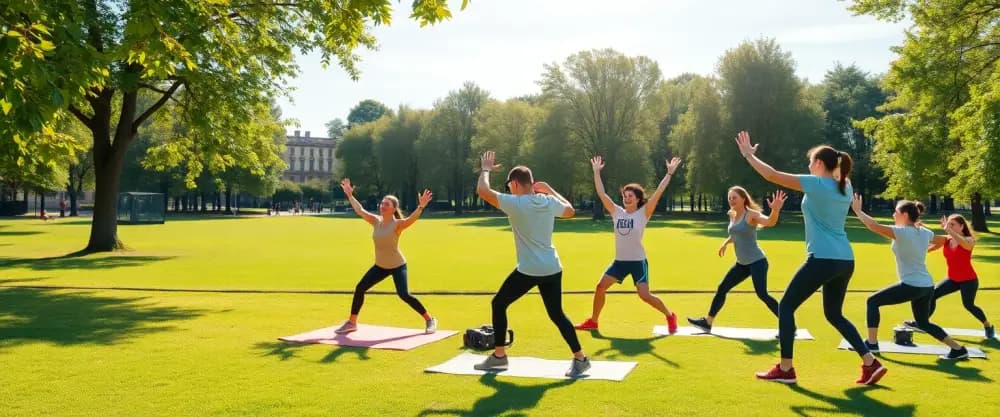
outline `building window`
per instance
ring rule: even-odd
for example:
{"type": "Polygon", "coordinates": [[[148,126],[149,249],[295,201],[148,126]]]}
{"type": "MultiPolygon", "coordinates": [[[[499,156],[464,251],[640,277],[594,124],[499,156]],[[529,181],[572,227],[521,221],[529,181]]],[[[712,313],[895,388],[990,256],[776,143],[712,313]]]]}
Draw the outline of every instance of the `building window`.
{"type": "Polygon", "coordinates": [[[332,172],[333,159],[328,159],[328,172],[332,172]]]}
{"type": "Polygon", "coordinates": [[[309,156],[312,157],[314,156],[314,149],[312,148],[309,149],[310,153],[309,151],[309,156]]]}
{"type": "Polygon", "coordinates": [[[314,171],[314,160],[310,159],[309,170],[310,171],[314,171]]]}

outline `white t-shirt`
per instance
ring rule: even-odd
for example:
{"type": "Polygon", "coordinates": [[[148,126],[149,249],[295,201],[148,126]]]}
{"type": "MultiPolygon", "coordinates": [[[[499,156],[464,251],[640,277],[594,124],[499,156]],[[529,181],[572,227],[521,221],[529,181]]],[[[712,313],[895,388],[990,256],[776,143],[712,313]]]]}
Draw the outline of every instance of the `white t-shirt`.
{"type": "Polygon", "coordinates": [[[632,213],[628,213],[621,207],[616,205],[615,210],[612,216],[615,234],[615,260],[630,261],[640,261],[646,259],[646,254],[643,247],[642,242],[644,232],[648,219],[646,215],[645,210],[641,207],[632,213]]]}

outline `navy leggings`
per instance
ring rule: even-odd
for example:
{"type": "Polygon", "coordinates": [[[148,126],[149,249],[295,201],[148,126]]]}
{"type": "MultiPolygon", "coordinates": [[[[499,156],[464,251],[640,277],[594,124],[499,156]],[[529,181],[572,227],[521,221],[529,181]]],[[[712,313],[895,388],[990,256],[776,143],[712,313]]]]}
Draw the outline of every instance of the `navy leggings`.
{"type": "Polygon", "coordinates": [[[514,302],[533,288],[538,287],[545,308],[551,321],[556,325],[565,341],[574,354],[582,349],[573,325],[564,313],[562,306],[562,292],[561,288],[562,272],[547,276],[536,277],[523,274],[515,269],[505,280],[491,302],[493,327],[497,346],[506,346],[507,328],[508,330],[507,308],[514,302]]]}
{"type": "Polygon", "coordinates": [[[767,291],[767,275],[769,264],[766,258],[764,258],[744,266],[736,262],[733,266],[727,273],[718,287],[712,302],[708,315],[714,317],[721,309],[725,302],[727,293],[743,281],[748,277],[752,277],[753,286],[757,296],[775,316],[778,316],[778,302],[767,291]]]}
{"type": "Polygon", "coordinates": [[[981,322],[987,322],[986,316],[982,309],[975,304],[975,300],[979,284],[978,279],[961,282],[956,282],[949,279],[945,279],[939,283],[935,289],[930,305],[930,310],[929,315],[932,315],[936,307],[936,299],[960,290],[963,307],[981,322]]]}
{"type": "Polygon", "coordinates": [[[858,354],[862,356],[869,352],[856,327],[841,313],[848,285],[854,270],[854,260],[817,259],[811,256],[800,267],[791,280],[779,304],[779,334],[781,358],[792,359],[796,328],[794,314],[798,307],[818,290],[822,288],[824,314],[828,322],[836,328],[858,354]]]}
{"type": "Polygon", "coordinates": [[[884,288],[870,296],[867,301],[867,324],[869,328],[878,328],[880,321],[879,308],[884,305],[894,305],[909,301],[915,319],[920,329],[925,331],[937,339],[942,340],[948,336],[945,331],[935,324],[929,321],[931,301],[934,292],[933,287],[920,287],[912,286],[902,283],[884,288]]]}
{"type": "Polygon", "coordinates": [[[367,272],[356,286],[351,307],[351,315],[357,315],[360,311],[364,301],[365,292],[383,280],[390,275],[392,275],[398,297],[405,302],[418,313],[422,315],[427,312],[424,306],[414,297],[408,292],[407,267],[405,263],[404,265],[391,269],[386,269],[373,265],[367,272]]]}

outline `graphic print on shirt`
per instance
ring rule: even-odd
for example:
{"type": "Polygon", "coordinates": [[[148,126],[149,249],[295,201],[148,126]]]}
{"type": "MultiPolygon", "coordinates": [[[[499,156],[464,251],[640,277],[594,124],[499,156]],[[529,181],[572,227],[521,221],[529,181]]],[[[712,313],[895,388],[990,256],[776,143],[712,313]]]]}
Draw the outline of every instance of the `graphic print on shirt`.
{"type": "Polygon", "coordinates": [[[615,226],[616,233],[623,236],[627,236],[633,231],[634,227],[634,219],[630,218],[617,218],[615,226]]]}

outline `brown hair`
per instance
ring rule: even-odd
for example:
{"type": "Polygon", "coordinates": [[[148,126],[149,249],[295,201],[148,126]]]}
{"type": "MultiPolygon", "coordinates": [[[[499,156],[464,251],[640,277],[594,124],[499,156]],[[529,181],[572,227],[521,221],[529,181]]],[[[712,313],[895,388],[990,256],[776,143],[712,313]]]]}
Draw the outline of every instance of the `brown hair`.
{"type": "Polygon", "coordinates": [[[402,212],[400,208],[400,204],[398,198],[392,195],[386,195],[385,198],[389,200],[393,205],[395,209],[392,216],[396,219],[401,219],[404,217],[402,212]]]}
{"type": "Polygon", "coordinates": [[[534,183],[533,176],[531,171],[528,167],[521,165],[512,168],[509,172],[507,178],[508,183],[512,181],[516,182],[524,187],[530,187],[534,183]]]}
{"type": "MultiPolygon", "coordinates": [[[[746,190],[740,186],[733,186],[727,191],[735,192],[742,198],[744,199],[744,207],[756,210],[762,210],[758,203],[756,203],[746,190]]],[[[732,216],[735,214],[734,210],[731,209],[726,213],[732,216]]]]}
{"type": "Polygon", "coordinates": [[[925,207],[920,201],[900,200],[897,204],[896,209],[902,213],[906,214],[911,222],[915,223],[918,222],[919,216],[925,212],[925,207]]]}
{"type": "Polygon", "coordinates": [[[974,237],[968,225],[966,219],[962,215],[958,214],[953,214],[948,216],[947,220],[950,221],[954,220],[958,222],[958,223],[962,225],[962,234],[967,237],[974,237]]]}
{"type": "Polygon", "coordinates": [[[643,187],[637,183],[630,183],[621,188],[620,192],[624,195],[624,191],[631,191],[635,195],[638,200],[637,207],[642,208],[647,201],[643,187]]]}
{"type": "Polygon", "coordinates": [[[839,190],[842,195],[847,195],[846,190],[846,183],[853,165],[853,161],[849,154],[845,152],[839,151],[827,145],[820,145],[809,150],[808,154],[810,161],[815,160],[820,160],[828,171],[832,173],[836,168],[840,167],[839,190]]]}

